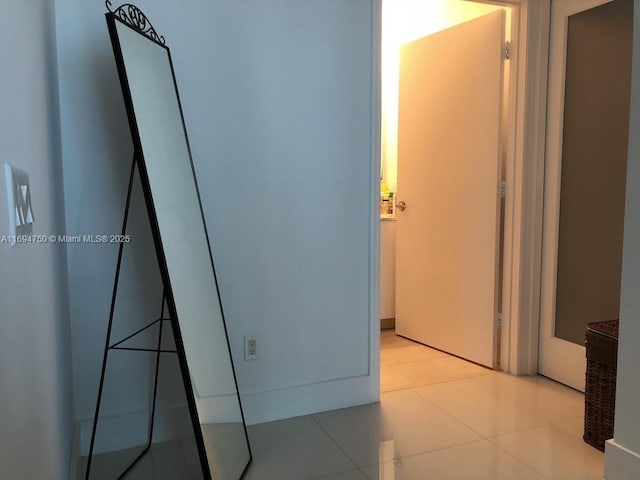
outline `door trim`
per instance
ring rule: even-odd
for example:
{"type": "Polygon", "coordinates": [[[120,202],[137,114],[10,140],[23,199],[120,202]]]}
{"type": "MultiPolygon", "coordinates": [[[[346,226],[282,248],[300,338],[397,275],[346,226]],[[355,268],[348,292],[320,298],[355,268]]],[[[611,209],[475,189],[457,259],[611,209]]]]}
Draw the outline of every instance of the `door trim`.
{"type": "Polygon", "coordinates": [[[381,84],[382,74],[381,70],[382,12],[382,0],[371,0],[371,60],[372,68],[371,109],[371,138],[370,196],[369,207],[370,228],[369,251],[370,255],[369,268],[369,359],[370,393],[372,401],[379,401],[380,397],[380,256],[380,210],[379,205],[380,199],[381,145],[382,141],[381,130],[381,84]]]}
{"type": "Polygon", "coordinates": [[[550,0],[540,0],[533,2],[521,0],[512,2],[520,6],[519,49],[518,77],[516,111],[516,157],[513,167],[512,193],[505,206],[507,212],[512,208],[512,218],[506,217],[505,230],[505,288],[503,295],[507,304],[503,335],[503,370],[516,375],[536,375],[538,370],[538,338],[540,314],[540,300],[545,147],[546,143],[547,81],[549,37],[550,0]]]}
{"type": "Polygon", "coordinates": [[[538,371],[538,336],[540,316],[540,300],[545,146],[550,4],[551,0],[507,0],[485,2],[514,7],[513,24],[518,28],[512,53],[514,62],[511,67],[516,73],[511,80],[515,107],[511,113],[515,126],[506,169],[507,191],[505,210],[503,285],[503,325],[501,341],[501,370],[516,375],[535,375],[538,371]]]}

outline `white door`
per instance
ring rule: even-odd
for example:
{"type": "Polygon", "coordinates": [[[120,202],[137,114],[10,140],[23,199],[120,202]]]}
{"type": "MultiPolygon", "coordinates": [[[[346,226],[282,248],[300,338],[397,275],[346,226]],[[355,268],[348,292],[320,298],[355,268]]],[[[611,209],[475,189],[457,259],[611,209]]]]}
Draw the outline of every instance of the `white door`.
{"type": "Polygon", "coordinates": [[[403,47],[401,52],[398,145],[398,200],[407,204],[404,211],[397,210],[397,226],[396,333],[489,367],[495,366],[496,323],[498,292],[499,217],[500,203],[498,187],[501,174],[500,145],[503,72],[504,12],[499,11],[415,41],[403,47]]]}
{"type": "Polygon", "coordinates": [[[587,323],[618,318],[625,186],[631,57],[632,0],[556,0],[552,2],[549,77],[542,278],[539,343],[539,372],[576,389],[584,391],[586,366],[584,336],[587,323]]]}

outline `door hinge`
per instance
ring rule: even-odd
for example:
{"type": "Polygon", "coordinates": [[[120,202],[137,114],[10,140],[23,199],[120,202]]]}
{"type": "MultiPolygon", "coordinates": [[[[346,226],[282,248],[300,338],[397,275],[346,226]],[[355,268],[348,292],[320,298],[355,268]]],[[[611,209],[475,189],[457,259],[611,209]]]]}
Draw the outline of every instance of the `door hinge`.
{"type": "Polygon", "coordinates": [[[509,60],[511,57],[511,43],[510,41],[506,41],[504,45],[504,59],[509,60]]]}
{"type": "Polygon", "coordinates": [[[499,184],[499,192],[500,198],[506,198],[506,190],[507,188],[506,181],[501,181],[499,184]]]}
{"type": "Polygon", "coordinates": [[[503,317],[502,313],[498,313],[497,316],[497,323],[496,321],[497,328],[502,328],[503,322],[503,317]]]}

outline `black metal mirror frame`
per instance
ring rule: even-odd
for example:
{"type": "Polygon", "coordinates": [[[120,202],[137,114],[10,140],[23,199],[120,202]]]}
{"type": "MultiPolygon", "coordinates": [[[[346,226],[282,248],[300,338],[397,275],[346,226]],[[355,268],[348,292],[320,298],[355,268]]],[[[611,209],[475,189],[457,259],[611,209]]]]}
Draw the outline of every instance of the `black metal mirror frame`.
{"type": "MultiPolygon", "coordinates": [[[[209,234],[207,228],[185,123],[170,50],[165,44],[165,38],[159,35],[141,10],[131,4],[124,4],[115,10],[111,8],[111,2],[106,0],[107,11],[106,18],[123,94],[129,124],[134,146],[134,160],[129,185],[129,198],[134,174],[134,166],[138,167],[164,288],[164,294],[172,328],[194,434],[204,479],[212,478],[199,417],[191,378],[179,322],[179,317],[171,286],[170,277],[148,174],[145,163],[142,142],[139,134],[135,108],[129,83],[122,50],[116,27],[116,22],[122,23],[166,51],[170,67],[187,148],[189,160],[197,197],[200,215],[204,229],[216,289],[215,293],[218,299],[233,378],[240,411],[249,458],[241,476],[243,476],[252,460],[252,455],[233,362],[225,318],[220,299],[219,287],[211,250],[209,234]]],[[[119,271],[117,267],[111,316],[112,318],[119,271]]],[[[102,376],[106,364],[106,348],[102,376]]],[[[97,410],[99,410],[101,394],[100,390],[97,410]]],[[[98,411],[94,423],[94,437],[98,411]]],[[[125,216],[123,232],[126,227],[126,212],[125,216]]],[[[112,319],[110,317],[109,332],[112,319]]],[[[129,202],[127,198],[127,212],[129,202]]]]}

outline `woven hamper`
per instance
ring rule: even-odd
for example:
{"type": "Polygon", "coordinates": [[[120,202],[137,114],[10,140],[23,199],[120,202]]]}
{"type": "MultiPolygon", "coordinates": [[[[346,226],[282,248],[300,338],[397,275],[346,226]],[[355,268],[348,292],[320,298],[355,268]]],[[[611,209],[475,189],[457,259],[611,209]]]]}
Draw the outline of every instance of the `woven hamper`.
{"type": "Polygon", "coordinates": [[[590,323],[587,327],[585,340],[587,361],[585,395],[585,412],[584,437],[585,442],[602,451],[607,440],[613,438],[616,385],[618,334],[619,320],[610,320],[608,321],[590,323]]]}

